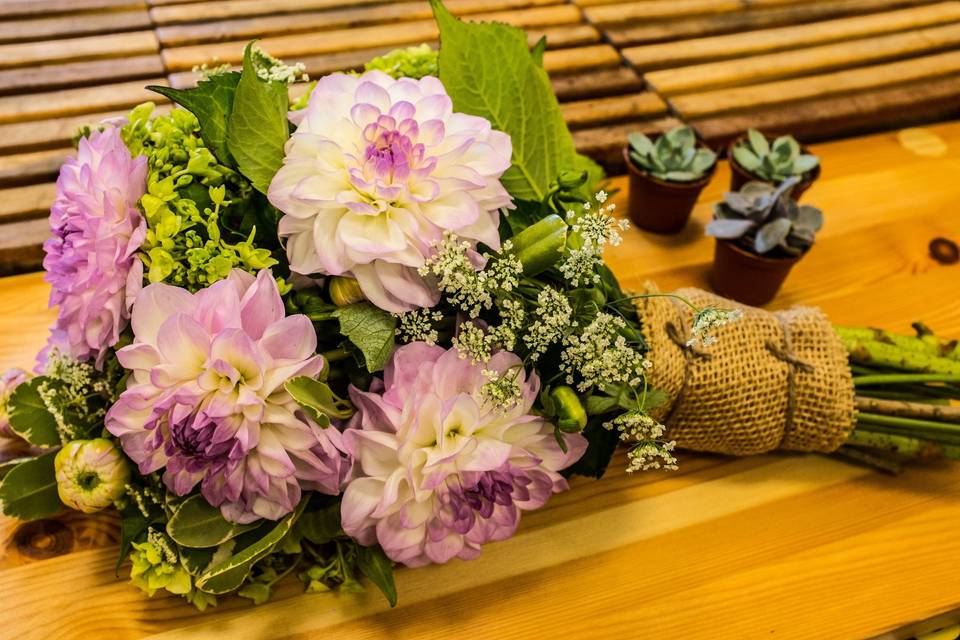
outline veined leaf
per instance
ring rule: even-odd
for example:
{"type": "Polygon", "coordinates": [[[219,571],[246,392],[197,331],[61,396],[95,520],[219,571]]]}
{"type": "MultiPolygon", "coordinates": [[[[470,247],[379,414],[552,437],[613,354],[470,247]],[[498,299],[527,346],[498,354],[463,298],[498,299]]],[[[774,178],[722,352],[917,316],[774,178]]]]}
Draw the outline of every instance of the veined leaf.
{"type": "Polygon", "coordinates": [[[235,162],[228,149],[227,142],[228,121],[233,107],[234,98],[240,78],[240,72],[225,72],[199,81],[196,87],[184,90],[163,86],[150,86],[146,88],[172,100],[195,115],[200,125],[201,136],[205,144],[222,164],[235,167],[235,162]]]}
{"type": "Polygon", "coordinates": [[[8,472],[0,483],[0,509],[5,515],[23,520],[32,520],[47,517],[61,511],[64,507],[58,496],[54,465],[56,451],[52,451],[20,463],[8,472]]]}
{"type": "Polygon", "coordinates": [[[272,179],[283,162],[285,144],[289,136],[289,128],[287,116],[289,105],[288,88],[285,83],[264,80],[259,77],[252,57],[253,41],[245,49],[242,72],[237,84],[227,128],[227,148],[236,161],[239,170],[259,192],[266,193],[272,179]]]}
{"type": "Polygon", "coordinates": [[[358,546],[358,566],[361,572],[375,584],[384,595],[391,607],[395,607],[398,598],[393,573],[393,563],[386,555],[380,545],[368,547],[358,546]]]}
{"type": "Polygon", "coordinates": [[[227,559],[208,568],[196,581],[196,586],[203,591],[214,594],[223,594],[237,589],[249,573],[255,563],[270,553],[294,525],[301,514],[308,500],[305,496],[295,510],[282,519],[260,539],[239,551],[227,559]]]}
{"type": "Polygon", "coordinates": [[[211,506],[202,495],[194,495],[183,502],[172,516],[167,524],[167,534],[181,546],[192,548],[204,548],[215,547],[244,532],[259,526],[260,522],[243,525],[232,523],[225,519],[218,508],[211,506]]]}
{"type": "Polygon", "coordinates": [[[286,390],[300,406],[304,408],[317,423],[324,427],[330,425],[330,418],[347,419],[354,413],[353,407],[346,401],[336,396],[327,384],[306,376],[298,376],[287,381],[283,386],[286,390]]]}
{"type": "Polygon", "coordinates": [[[395,337],[397,320],[393,315],[366,302],[362,302],[338,308],[333,314],[339,319],[340,331],[364,354],[367,370],[372,373],[381,370],[392,355],[395,344],[395,337]]]}
{"type": "Polygon", "coordinates": [[[13,431],[32,444],[40,446],[55,446],[61,444],[56,422],[53,415],[47,409],[40,396],[38,388],[47,378],[38,376],[17,386],[8,401],[8,413],[10,426],[13,431]]]}
{"type": "Polygon", "coordinates": [[[465,23],[451,14],[440,0],[430,0],[440,33],[439,74],[456,111],[483,117],[491,122],[493,127],[510,135],[513,147],[512,164],[501,180],[508,192],[517,199],[541,201],[547,196],[550,185],[562,171],[576,169],[578,163],[572,139],[564,120],[547,74],[539,63],[542,51],[540,44],[531,51],[524,30],[499,23],[465,23]]]}

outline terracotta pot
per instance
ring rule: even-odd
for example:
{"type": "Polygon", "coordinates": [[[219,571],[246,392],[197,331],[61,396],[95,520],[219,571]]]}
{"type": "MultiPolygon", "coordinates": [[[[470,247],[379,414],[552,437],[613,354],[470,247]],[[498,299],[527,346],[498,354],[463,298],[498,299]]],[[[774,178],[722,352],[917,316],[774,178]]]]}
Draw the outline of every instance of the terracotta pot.
{"type": "MultiPolygon", "coordinates": [[[[733,147],[748,137],[744,134],[735,139],[727,148],[727,156],[731,170],[731,180],[730,191],[738,191],[746,182],[757,181],[774,184],[770,181],[761,179],[751,174],[736,161],[733,155],[733,147]]],[[[819,178],[822,167],[818,164],[815,168],[806,173],[798,184],[794,187],[792,195],[795,201],[799,201],[804,192],[819,178]]],[[[806,154],[811,152],[805,147],[801,147],[801,152],[806,154]]]]}
{"type": "Polygon", "coordinates": [[[673,234],[679,232],[685,227],[700,193],[712,178],[716,169],[716,165],[702,178],[695,182],[671,182],[658,179],[638,168],[631,159],[629,147],[625,147],[623,151],[624,159],[630,175],[629,188],[628,214],[632,222],[638,227],[647,231],[663,234],[673,234]]]}
{"type": "Polygon", "coordinates": [[[721,295],[752,306],[759,306],[773,300],[792,268],[802,256],[783,258],[768,258],[749,252],[726,240],[717,240],[713,268],[710,275],[710,282],[716,292],[721,295]]]}

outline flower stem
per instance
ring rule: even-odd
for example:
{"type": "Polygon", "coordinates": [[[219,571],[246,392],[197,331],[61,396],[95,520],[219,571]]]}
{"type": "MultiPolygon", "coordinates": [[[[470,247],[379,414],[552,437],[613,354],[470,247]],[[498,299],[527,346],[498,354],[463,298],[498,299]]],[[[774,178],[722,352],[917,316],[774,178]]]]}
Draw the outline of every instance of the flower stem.
{"type": "Polygon", "coordinates": [[[929,383],[933,382],[960,383],[960,372],[956,373],[913,373],[891,374],[880,374],[860,376],[853,379],[855,387],[871,385],[882,385],[912,383],[929,383]]]}
{"type": "Polygon", "coordinates": [[[917,402],[912,402],[900,400],[894,400],[856,396],[856,410],[870,414],[881,414],[885,416],[897,416],[907,418],[930,419],[942,422],[960,423],[960,407],[955,407],[917,402]]]}
{"type": "Polygon", "coordinates": [[[900,427],[907,431],[920,430],[955,435],[960,435],[960,425],[952,424],[941,422],[896,416],[867,413],[858,413],[857,418],[859,422],[863,423],[887,426],[888,427],[900,427]]]}

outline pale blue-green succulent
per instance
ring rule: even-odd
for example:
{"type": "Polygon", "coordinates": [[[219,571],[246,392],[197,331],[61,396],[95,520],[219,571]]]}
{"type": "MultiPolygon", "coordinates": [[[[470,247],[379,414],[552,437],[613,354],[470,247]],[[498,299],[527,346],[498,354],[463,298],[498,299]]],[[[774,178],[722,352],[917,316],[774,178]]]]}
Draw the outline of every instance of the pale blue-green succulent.
{"type": "Polygon", "coordinates": [[[725,193],[724,201],[715,205],[714,218],[707,226],[706,233],[720,239],[735,241],[739,245],[760,255],[771,253],[778,249],[789,256],[798,256],[803,254],[814,244],[816,232],[823,226],[823,214],[819,209],[808,205],[798,205],[789,195],[791,189],[800,181],[795,175],[777,186],[757,181],[746,183],[739,192],[725,193]]]}
{"type": "Polygon", "coordinates": [[[753,128],[747,131],[747,137],[734,145],[732,152],[734,158],[739,165],[749,173],[762,180],[778,183],[792,176],[802,176],[819,166],[819,158],[814,155],[801,153],[800,144],[791,136],[782,136],[771,142],[761,133],[753,128]]]}
{"type": "Polygon", "coordinates": [[[629,154],[632,161],[641,169],[658,179],[673,182],[694,182],[706,175],[715,165],[718,156],[712,151],[703,147],[698,148],[696,136],[692,128],[688,126],[679,126],[658,137],[655,142],[642,133],[633,133],[628,136],[630,148],[629,154]]]}

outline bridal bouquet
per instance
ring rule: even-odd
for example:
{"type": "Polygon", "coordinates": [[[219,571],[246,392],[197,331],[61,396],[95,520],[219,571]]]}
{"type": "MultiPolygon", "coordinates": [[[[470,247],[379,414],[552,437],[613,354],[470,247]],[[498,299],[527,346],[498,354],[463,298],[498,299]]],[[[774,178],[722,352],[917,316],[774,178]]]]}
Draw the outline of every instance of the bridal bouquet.
{"type": "MultiPolygon", "coordinates": [[[[601,475],[619,441],[630,441],[629,471],[673,466],[672,444],[649,412],[663,397],[644,383],[649,362],[637,309],[602,260],[605,247],[617,244],[624,223],[612,215],[596,164],[576,153],[542,64],[544,42],[530,49],[524,32],[502,24],[464,24],[433,0],[442,43],[438,54],[422,47],[393,53],[369,63],[367,72],[321,77],[306,97],[291,104],[287,85],[304,74],[249,44],[240,71],[213,69],[191,90],[151,87],[183,107],[154,117],[152,103],[80,132],[76,153],[61,168],[44,265],[58,314],[34,375],[15,370],[1,380],[0,425],[4,437],[21,439],[22,457],[2,465],[2,512],[21,519],[44,518],[69,507],[87,513],[112,508],[120,511],[122,530],[117,567],[129,559],[133,583],[149,594],[165,589],[203,609],[228,592],[265,602],[279,579],[294,573],[310,591],[359,588],[362,574],[396,602],[391,568],[476,558],[485,544],[512,536],[522,516],[567,487],[567,474],[601,475]]],[[[695,343],[733,316],[715,308],[703,308],[693,321],[695,343]]]]}

